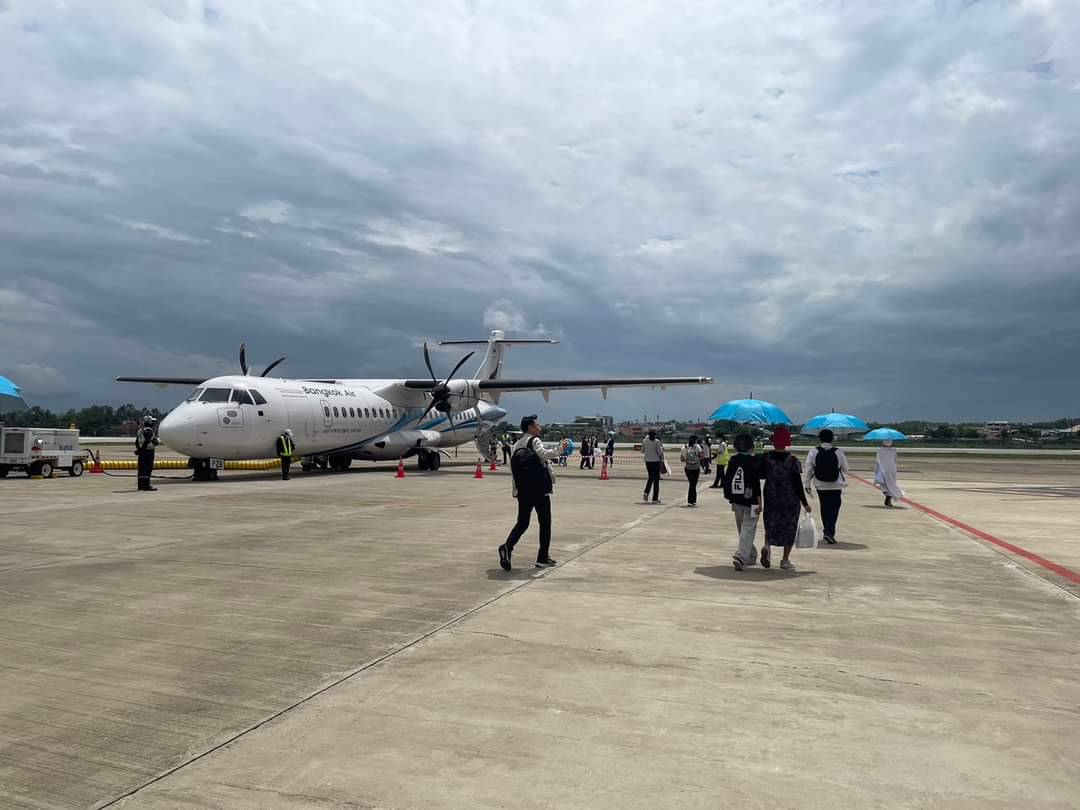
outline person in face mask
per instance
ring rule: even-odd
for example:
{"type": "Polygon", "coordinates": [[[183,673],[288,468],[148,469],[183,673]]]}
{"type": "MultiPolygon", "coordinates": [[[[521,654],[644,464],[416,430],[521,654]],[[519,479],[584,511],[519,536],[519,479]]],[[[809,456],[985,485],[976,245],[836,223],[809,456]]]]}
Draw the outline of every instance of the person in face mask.
{"type": "Polygon", "coordinates": [[[892,440],[884,440],[883,445],[877,453],[874,477],[874,483],[885,496],[884,506],[892,508],[894,498],[903,498],[905,493],[897,483],[897,453],[892,440]]]}

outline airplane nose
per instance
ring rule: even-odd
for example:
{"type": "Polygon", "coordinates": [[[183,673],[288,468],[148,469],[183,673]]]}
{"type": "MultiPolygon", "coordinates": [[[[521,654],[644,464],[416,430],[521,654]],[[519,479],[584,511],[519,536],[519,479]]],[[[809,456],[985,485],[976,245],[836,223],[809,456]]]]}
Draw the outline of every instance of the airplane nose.
{"type": "Polygon", "coordinates": [[[196,441],[196,422],[190,414],[174,412],[166,416],[159,427],[158,436],[165,445],[178,452],[188,453],[196,441]]]}

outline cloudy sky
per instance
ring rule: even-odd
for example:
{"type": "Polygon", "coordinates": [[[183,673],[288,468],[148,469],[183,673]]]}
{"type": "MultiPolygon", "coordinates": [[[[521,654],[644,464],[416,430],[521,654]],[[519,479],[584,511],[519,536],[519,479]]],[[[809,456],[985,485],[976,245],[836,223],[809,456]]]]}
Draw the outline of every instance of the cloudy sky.
{"type": "Polygon", "coordinates": [[[54,407],[94,402],[170,404],[181,394],[112,383],[116,374],[209,374],[233,370],[242,339],[256,365],[287,353],[285,372],[299,376],[419,376],[423,339],[484,336],[489,328],[562,340],[557,348],[512,350],[507,375],[709,374],[718,385],[680,391],[553,395],[550,407],[533,395],[508,399],[513,413],[704,416],[721,401],[750,392],[780,402],[797,420],[834,407],[872,418],[1005,419],[1080,416],[1080,4],[1073,0],[802,1],[472,0],[411,3],[344,0],[0,0],[0,373],[19,381],[31,402],[54,407]]]}

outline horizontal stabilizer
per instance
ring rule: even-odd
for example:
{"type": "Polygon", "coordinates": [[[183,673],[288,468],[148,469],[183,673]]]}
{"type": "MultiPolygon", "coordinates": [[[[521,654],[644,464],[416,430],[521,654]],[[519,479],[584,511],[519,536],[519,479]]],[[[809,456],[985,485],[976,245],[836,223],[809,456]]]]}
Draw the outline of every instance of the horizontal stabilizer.
{"type": "Polygon", "coordinates": [[[447,340],[439,341],[439,345],[447,346],[454,345],[487,345],[491,344],[514,345],[551,345],[556,344],[560,341],[551,339],[517,339],[493,338],[491,339],[465,340],[447,340]]]}

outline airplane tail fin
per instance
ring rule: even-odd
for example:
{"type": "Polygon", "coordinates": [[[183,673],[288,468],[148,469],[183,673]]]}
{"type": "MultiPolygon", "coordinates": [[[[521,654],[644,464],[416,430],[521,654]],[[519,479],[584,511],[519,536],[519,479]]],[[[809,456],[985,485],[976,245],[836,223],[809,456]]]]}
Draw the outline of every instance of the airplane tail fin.
{"type": "Polygon", "coordinates": [[[481,365],[475,375],[475,379],[486,380],[498,379],[502,371],[504,350],[507,346],[516,345],[549,345],[558,343],[558,340],[540,339],[506,339],[502,330],[493,330],[487,340],[454,340],[440,341],[440,345],[446,346],[453,345],[485,345],[487,349],[481,365]]]}

